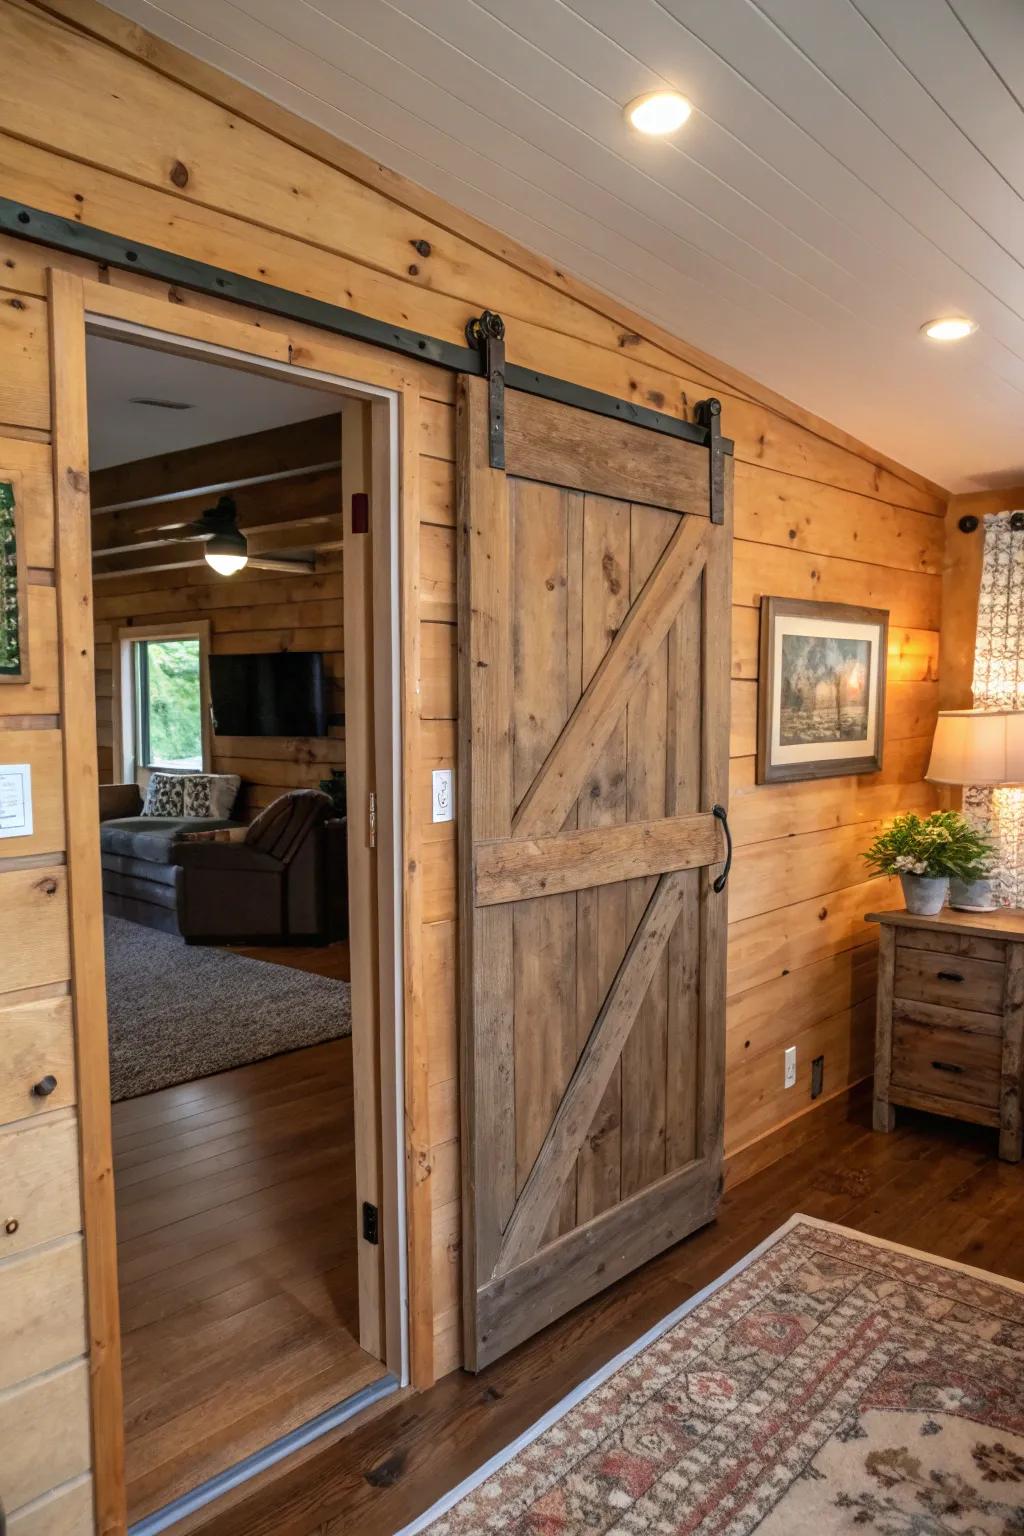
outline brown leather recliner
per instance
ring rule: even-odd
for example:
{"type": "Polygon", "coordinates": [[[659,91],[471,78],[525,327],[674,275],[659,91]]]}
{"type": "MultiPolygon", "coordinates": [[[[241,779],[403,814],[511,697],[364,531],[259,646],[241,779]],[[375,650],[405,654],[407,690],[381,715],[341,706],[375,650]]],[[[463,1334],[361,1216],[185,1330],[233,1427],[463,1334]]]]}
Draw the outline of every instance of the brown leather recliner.
{"type": "Polygon", "coordinates": [[[318,790],[293,790],[279,797],[252,822],[241,841],[202,839],[181,841],[174,845],[178,930],[189,943],[319,943],[342,935],[347,926],[345,821],[337,819],[331,799],[318,790]]]}

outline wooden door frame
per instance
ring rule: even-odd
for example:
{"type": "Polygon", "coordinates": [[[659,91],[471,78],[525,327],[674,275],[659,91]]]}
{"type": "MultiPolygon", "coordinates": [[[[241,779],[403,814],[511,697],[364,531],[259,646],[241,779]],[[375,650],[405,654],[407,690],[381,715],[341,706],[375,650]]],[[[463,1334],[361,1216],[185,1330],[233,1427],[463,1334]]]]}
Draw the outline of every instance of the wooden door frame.
{"type": "MultiPolygon", "coordinates": [[[[126,1525],[123,1402],[99,842],[85,339],[88,332],[102,334],[336,392],[343,420],[359,411],[371,437],[360,464],[371,500],[372,552],[350,584],[355,611],[345,619],[372,639],[372,688],[360,707],[387,699],[391,709],[376,711],[372,736],[377,804],[376,887],[363,892],[367,910],[374,901],[379,915],[375,1037],[358,1069],[373,1082],[376,1163],[383,1200],[379,1269],[372,1249],[360,1239],[360,1305],[379,1309],[360,1333],[400,1385],[428,1385],[433,1375],[429,1205],[418,1177],[426,1131],[426,1051],[411,1027],[421,1014],[418,979],[419,882],[405,878],[404,861],[415,830],[409,771],[418,740],[418,629],[414,599],[418,588],[418,507],[416,498],[420,381],[370,347],[307,329],[303,351],[313,366],[296,364],[291,336],[226,300],[212,309],[181,306],[123,287],[82,278],[55,265],[49,271],[50,363],[70,926],[81,1154],[95,1507],[98,1536],[123,1536],[126,1525]]],[[[346,529],[351,532],[351,494],[360,476],[343,471],[346,529]]],[[[355,857],[349,872],[372,886],[373,860],[355,857]]],[[[359,772],[368,783],[370,762],[359,762],[360,744],[348,740],[359,772]]],[[[349,833],[366,825],[358,808],[350,808],[349,833]]]]}

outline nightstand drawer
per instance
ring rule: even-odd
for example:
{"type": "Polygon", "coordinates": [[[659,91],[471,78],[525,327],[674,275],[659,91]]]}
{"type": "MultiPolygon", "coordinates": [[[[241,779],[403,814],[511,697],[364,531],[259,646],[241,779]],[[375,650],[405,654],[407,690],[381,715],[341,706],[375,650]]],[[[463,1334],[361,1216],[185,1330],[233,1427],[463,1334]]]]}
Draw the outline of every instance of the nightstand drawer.
{"type": "Polygon", "coordinates": [[[934,932],[924,929],[897,930],[896,939],[897,950],[905,948],[935,952],[949,957],[958,956],[983,960],[1002,962],[1005,958],[1007,946],[1005,942],[969,933],[954,934],[946,932],[934,932]]]}
{"type": "Polygon", "coordinates": [[[1001,1015],[1003,1010],[1005,965],[1002,961],[976,959],[900,946],[895,950],[894,989],[895,998],[938,1004],[948,1007],[1001,1015]]]}
{"type": "Polygon", "coordinates": [[[893,1089],[906,1088],[918,1094],[996,1109],[999,1103],[1002,1042],[1000,1033],[981,1032],[968,1028],[920,1024],[899,1018],[897,1013],[893,1023],[891,1082],[893,1089]]]}

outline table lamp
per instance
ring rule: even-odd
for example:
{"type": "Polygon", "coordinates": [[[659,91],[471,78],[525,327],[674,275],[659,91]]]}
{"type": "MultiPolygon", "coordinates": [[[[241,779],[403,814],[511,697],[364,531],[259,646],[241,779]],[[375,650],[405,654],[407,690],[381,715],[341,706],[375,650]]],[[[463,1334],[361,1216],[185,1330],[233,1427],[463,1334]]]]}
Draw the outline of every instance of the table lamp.
{"type": "MultiPolygon", "coordinates": [[[[976,826],[981,819],[991,823],[978,828],[991,836],[996,848],[997,871],[995,881],[1011,888],[1010,905],[1017,905],[1015,891],[1024,853],[1024,710],[960,710],[939,712],[926,777],[931,782],[965,787],[965,814],[976,826]],[[971,791],[990,790],[990,817],[985,817],[984,797],[971,791]]],[[[994,910],[999,903],[965,895],[971,888],[962,886],[957,900],[951,885],[950,905],[965,910],[994,910]]]]}

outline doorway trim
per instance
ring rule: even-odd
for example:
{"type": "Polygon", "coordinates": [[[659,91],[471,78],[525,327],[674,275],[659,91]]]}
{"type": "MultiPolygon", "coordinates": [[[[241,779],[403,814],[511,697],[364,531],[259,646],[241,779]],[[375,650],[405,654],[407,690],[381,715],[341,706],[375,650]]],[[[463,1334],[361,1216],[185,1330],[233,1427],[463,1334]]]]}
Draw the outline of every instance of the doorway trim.
{"type": "MultiPolygon", "coordinates": [[[[393,363],[380,366],[366,348],[323,334],[323,346],[303,349],[325,367],[296,363],[287,336],[267,325],[250,323],[227,301],[213,313],[85,279],[55,266],[49,272],[53,451],[70,921],[79,1110],[96,1518],[99,1536],[121,1536],[126,1529],[123,1402],[98,825],[94,658],[85,348],[86,333],[112,336],[334,391],[344,417],[345,401],[362,402],[371,427],[370,494],[375,514],[372,571],[377,821],[379,1156],[383,1192],[380,1355],[396,1387],[424,1383],[432,1373],[410,1355],[410,1308],[422,1313],[424,1298],[410,1298],[409,1274],[430,1266],[429,1235],[408,1219],[406,1180],[418,1074],[406,1079],[407,995],[414,970],[404,933],[412,930],[403,864],[410,825],[406,730],[410,716],[402,607],[417,576],[406,568],[411,547],[406,521],[418,515],[409,495],[409,461],[416,448],[418,385],[393,363]]],[[[338,1409],[321,1416],[322,1434],[341,1421],[338,1409]]],[[[293,1448],[276,1442],[269,1465],[293,1448]]],[[[410,1178],[409,1200],[415,1205],[415,1182],[410,1178]]],[[[348,827],[364,825],[358,811],[348,827]]],[[[212,1483],[209,1499],[224,1491],[212,1483]]]]}

